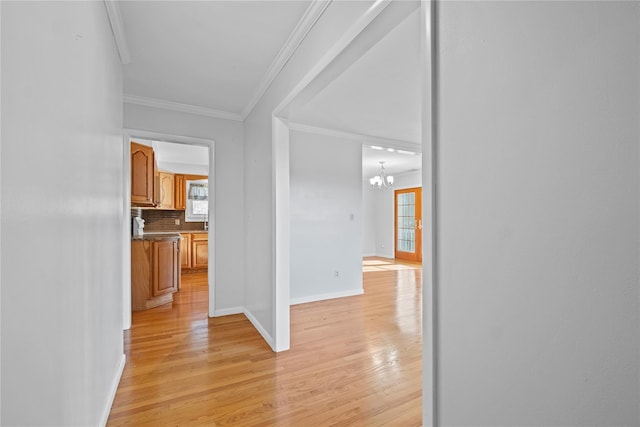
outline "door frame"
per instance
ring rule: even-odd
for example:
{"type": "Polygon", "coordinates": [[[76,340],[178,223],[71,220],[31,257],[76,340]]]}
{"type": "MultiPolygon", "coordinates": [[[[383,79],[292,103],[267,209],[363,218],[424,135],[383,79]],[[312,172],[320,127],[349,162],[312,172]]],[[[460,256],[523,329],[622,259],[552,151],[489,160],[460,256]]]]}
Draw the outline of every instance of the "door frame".
{"type": "Polygon", "coordinates": [[[394,196],[394,258],[406,260],[414,262],[418,262],[422,263],[422,205],[422,187],[409,187],[411,188],[394,189],[394,196]],[[416,259],[408,260],[410,259],[398,257],[398,245],[398,224],[397,197],[399,193],[404,193],[413,192],[414,190],[416,194],[415,205],[415,212],[414,217],[419,217],[420,224],[415,224],[415,249],[416,259]]]}
{"type": "MultiPolygon", "coordinates": [[[[123,330],[131,329],[132,316],[131,311],[131,231],[130,227],[131,205],[130,196],[131,192],[130,159],[130,141],[137,139],[154,140],[179,144],[203,146],[208,147],[209,165],[209,183],[213,183],[209,188],[209,226],[207,231],[210,242],[215,242],[215,140],[173,135],[165,133],[124,128],[123,133],[123,171],[124,199],[123,203],[122,252],[123,275],[122,279],[123,305],[123,330]]],[[[215,243],[208,245],[209,260],[208,265],[208,317],[214,317],[215,309],[215,243]]]]}

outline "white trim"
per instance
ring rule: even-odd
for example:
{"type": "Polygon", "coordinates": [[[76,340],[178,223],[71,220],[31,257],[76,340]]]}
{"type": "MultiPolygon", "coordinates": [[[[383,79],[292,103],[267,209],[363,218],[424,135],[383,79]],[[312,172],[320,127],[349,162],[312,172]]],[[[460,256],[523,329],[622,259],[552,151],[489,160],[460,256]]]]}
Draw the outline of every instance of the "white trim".
{"type": "Polygon", "coordinates": [[[130,141],[131,137],[128,133],[126,129],[123,129],[123,156],[122,160],[123,168],[123,195],[124,199],[123,206],[123,219],[121,239],[122,239],[122,277],[123,311],[122,315],[123,323],[123,330],[127,330],[131,328],[132,323],[131,300],[131,224],[131,175],[131,154],[130,141]]]}
{"type": "Polygon", "coordinates": [[[421,153],[421,144],[406,141],[391,139],[356,133],[325,128],[297,123],[289,121],[287,123],[291,130],[339,138],[356,141],[366,145],[372,144],[400,150],[412,151],[417,153],[421,153]]]}
{"type": "Polygon", "coordinates": [[[129,94],[123,94],[123,102],[125,103],[150,107],[175,111],[214,118],[224,119],[236,121],[243,121],[242,117],[239,114],[225,111],[196,106],[180,103],[135,95],[129,94]]]}
{"type": "Polygon", "coordinates": [[[312,295],[304,297],[292,298],[290,301],[290,305],[295,305],[313,302],[326,300],[340,298],[355,296],[364,294],[364,288],[360,288],[358,289],[348,290],[339,292],[320,294],[312,295]]]}
{"type": "Polygon", "coordinates": [[[158,132],[124,128],[123,130],[125,134],[127,134],[133,138],[137,138],[152,141],[162,141],[174,143],[187,144],[210,147],[214,140],[194,137],[182,136],[158,132]]]}
{"type": "Polygon", "coordinates": [[[290,132],[288,126],[279,118],[272,116],[272,152],[273,212],[272,235],[274,236],[273,245],[273,278],[274,290],[273,295],[274,327],[274,350],[278,352],[288,350],[290,346],[290,215],[290,191],[289,138],[290,132]]]}
{"type": "MultiPolygon", "coordinates": [[[[2,143],[1,139],[2,131],[1,133],[2,124],[1,113],[0,115],[0,188],[2,188],[1,181],[2,181],[1,164],[2,143]]],[[[2,282],[1,278],[2,276],[1,272],[2,268],[2,257],[0,254],[0,302],[2,299],[2,282]]],[[[0,387],[0,424],[2,419],[1,413],[2,405],[2,395],[1,391],[2,387],[0,387]]],[[[2,351],[2,334],[0,334],[0,366],[2,366],[1,359],[2,351]]],[[[2,58],[1,60],[2,55],[0,55],[0,81],[2,83],[1,75],[2,65],[1,67],[2,58]]],[[[2,222],[0,219],[0,238],[0,242],[2,242],[2,228],[1,224],[2,222]]],[[[1,219],[3,210],[2,209],[1,196],[0,198],[0,218],[1,219]]],[[[1,18],[2,12],[2,5],[0,2],[0,23],[2,22],[1,18]]],[[[0,106],[1,104],[1,91],[2,93],[1,83],[0,84],[0,106]]],[[[2,45],[1,40],[2,39],[1,34],[2,32],[0,30],[0,46],[2,45]]],[[[1,303],[0,306],[0,318],[2,320],[1,309],[1,303]]],[[[0,384],[2,384],[1,376],[1,368],[0,371],[0,384]]],[[[1,320],[0,321],[0,331],[1,329],[1,320]]]]}
{"type": "Polygon", "coordinates": [[[243,311],[243,313],[252,324],[254,327],[260,334],[267,343],[272,349],[273,351],[277,351],[276,350],[273,339],[262,325],[253,315],[250,311],[245,308],[243,311]]]}
{"type": "Polygon", "coordinates": [[[243,314],[244,312],[244,307],[240,306],[236,307],[232,307],[223,309],[215,310],[214,315],[214,317],[226,316],[228,315],[243,314]]]}
{"type": "Polygon", "coordinates": [[[116,394],[123,372],[126,362],[126,356],[123,354],[117,367],[109,390],[108,399],[102,413],[102,415],[99,421],[99,425],[103,427],[106,426],[110,413],[116,394]]]}
{"type": "MultiPolygon", "coordinates": [[[[215,246],[216,240],[215,236],[216,230],[216,218],[215,214],[216,194],[215,190],[217,181],[215,173],[216,172],[215,163],[215,141],[209,140],[207,143],[209,160],[208,179],[208,200],[209,204],[208,211],[209,213],[207,230],[208,236],[208,313],[209,317],[215,317],[215,284],[217,283],[216,276],[216,265],[215,246]]],[[[194,137],[191,141],[198,141],[194,137]]]]}
{"type": "Polygon", "coordinates": [[[333,0],[313,0],[271,64],[262,79],[256,91],[241,113],[241,119],[244,121],[248,116],[286,64],[290,58],[295,52],[301,43],[331,2],[333,0]]]}
{"type": "Polygon", "coordinates": [[[378,255],[374,252],[372,253],[363,253],[362,255],[363,259],[365,257],[375,257],[378,255]]]}
{"type": "Polygon", "coordinates": [[[421,30],[422,58],[421,62],[422,88],[422,182],[431,184],[423,186],[422,210],[423,214],[423,264],[422,268],[423,284],[422,296],[423,366],[423,388],[422,399],[423,427],[433,427],[439,425],[438,388],[438,258],[438,243],[437,210],[439,206],[437,192],[439,187],[437,154],[438,148],[437,127],[433,124],[437,123],[437,33],[436,0],[421,1],[421,30]]]}
{"type": "Polygon", "coordinates": [[[131,58],[129,49],[124,30],[124,26],[121,13],[118,2],[117,0],[104,0],[104,2],[109,20],[117,50],[122,64],[125,65],[130,63],[131,58]]]}

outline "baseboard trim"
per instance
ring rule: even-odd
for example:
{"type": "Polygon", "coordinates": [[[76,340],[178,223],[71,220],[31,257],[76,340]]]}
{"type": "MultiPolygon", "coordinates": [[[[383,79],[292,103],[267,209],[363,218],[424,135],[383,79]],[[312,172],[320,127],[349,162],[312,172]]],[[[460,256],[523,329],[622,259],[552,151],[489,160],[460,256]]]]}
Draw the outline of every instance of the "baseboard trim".
{"type": "Polygon", "coordinates": [[[354,296],[358,295],[362,295],[364,292],[363,287],[358,289],[354,289],[345,291],[331,293],[319,294],[309,296],[294,298],[290,299],[290,305],[295,305],[325,300],[354,296]]]}
{"type": "Polygon", "coordinates": [[[256,329],[267,343],[271,347],[274,352],[276,352],[275,346],[272,337],[250,311],[245,308],[243,311],[243,313],[256,329]]]}
{"type": "Polygon", "coordinates": [[[123,372],[126,362],[126,356],[122,354],[121,358],[116,370],[109,392],[107,404],[104,409],[99,425],[102,427],[106,426],[110,413],[123,372]]]}
{"type": "Polygon", "coordinates": [[[231,307],[229,308],[215,310],[214,315],[214,317],[226,316],[228,315],[241,314],[245,311],[243,307],[231,307]]]}
{"type": "Polygon", "coordinates": [[[377,256],[376,253],[365,253],[361,256],[364,258],[365,257],[373,257],[377,256]]]}

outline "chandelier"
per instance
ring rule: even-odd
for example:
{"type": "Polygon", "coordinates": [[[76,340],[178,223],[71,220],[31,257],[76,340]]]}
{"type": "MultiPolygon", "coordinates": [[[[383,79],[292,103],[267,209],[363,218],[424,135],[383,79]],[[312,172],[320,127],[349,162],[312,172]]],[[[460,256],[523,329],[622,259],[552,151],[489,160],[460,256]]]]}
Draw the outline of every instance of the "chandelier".
{"type": "Polygon", "coordinates": [[[379,175],[372,177],[369,181],[372,187],[377,188],[389,188],[393,185],[394,177],[386,175],[384,167],[384,161],[380,161],[380,170],[379,175]]]}

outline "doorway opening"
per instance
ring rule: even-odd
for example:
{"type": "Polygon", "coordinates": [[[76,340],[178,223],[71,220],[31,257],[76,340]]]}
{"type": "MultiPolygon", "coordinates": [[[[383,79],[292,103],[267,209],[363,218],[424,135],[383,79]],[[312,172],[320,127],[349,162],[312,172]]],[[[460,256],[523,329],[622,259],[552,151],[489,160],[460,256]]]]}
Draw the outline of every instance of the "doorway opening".
{"type": "MultiPolygon", "coordinates": [[[[137,270],[132,260],[132,218],[137,216],[147,218],[141,234],[151,241],[155,236],[166,237],[175,241],[175,249],[154,250],[149,243],[148,252],[150,257],[149,264],[158,268],[150,268],[148,281],[152,284],[163,279],[177,288],[184,282],[182,278],[189,274],[188,283],[197,282],[202,295],[207,297],[208,316],[212,317],[215,310],[215,297],[214,279],[215,275],[214,226],[215,222],[214,209],[214,141],[145,131],[125,130],[124,147],[124,192],[123,251],[123,329],[130,329],[132,322],[132,272],[137,270]],[[145,207],[132,206],[132,187],[134,183],[132,176],[132,144],[145,144],[154,158],[153,175],[154,200],[145,207]],[[187,192],[189,182],[194,191],[187,192]]],[[[154,295],[152,287],[151,295],[158,303],[164,297],[170,303],[172,295],[154,295]]],[[[166,294],[177,293],[178,289],[170,289],[166,286],[158,288],[164,290],[166,294]]]]}
{"type": "Polygon", "coordinates": [[[399,260],[404,260],[422,263],[422,187],[400,189],[394,191],[394,226],[395,258],[399,260]]]}

